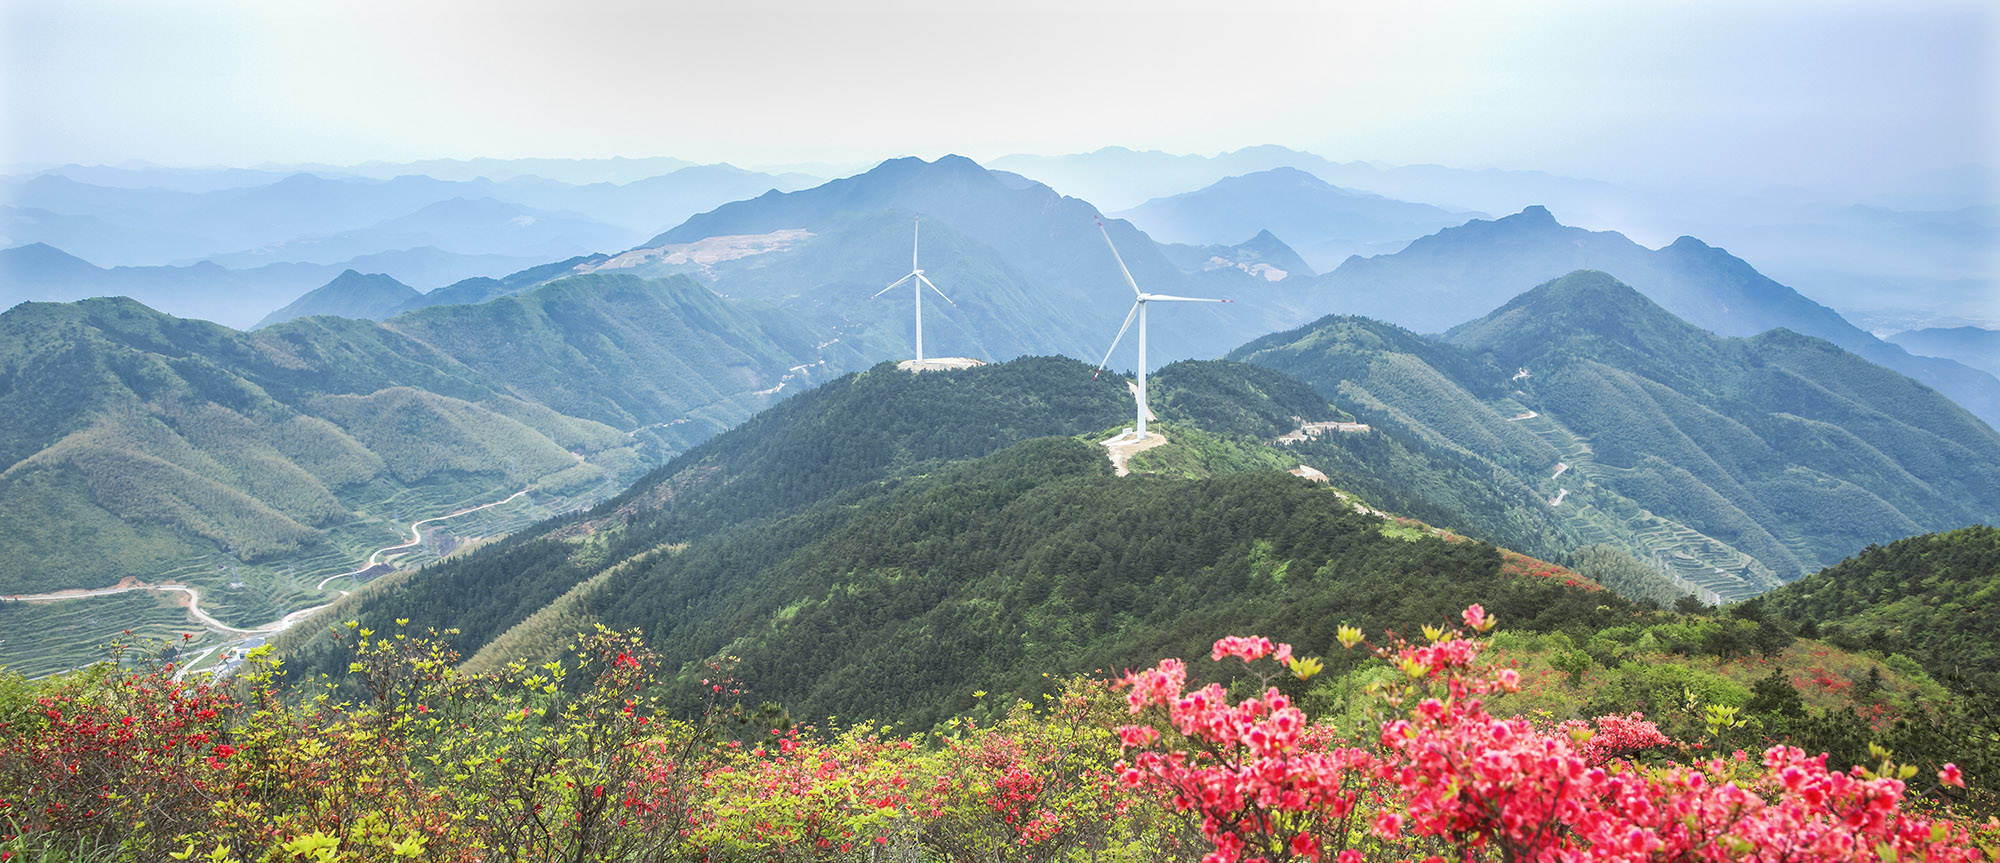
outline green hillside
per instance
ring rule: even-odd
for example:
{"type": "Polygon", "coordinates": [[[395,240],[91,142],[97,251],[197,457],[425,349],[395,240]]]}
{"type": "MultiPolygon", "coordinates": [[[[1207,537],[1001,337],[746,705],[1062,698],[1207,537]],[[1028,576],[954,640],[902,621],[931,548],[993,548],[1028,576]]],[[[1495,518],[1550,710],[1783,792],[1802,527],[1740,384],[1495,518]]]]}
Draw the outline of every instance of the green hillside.
{"type": "Polygon", "coordinates": [[[1762,603],[1771,614],[1799,626],[1811,626],[1825,640],[1859,649],[1901,654],[1916,660],[1938,678],[1967,684],[1991,696],[2000,697],[2000,628],[1983,609],[2000,587],[2000,528],[1976,525],[1948,532],[1915,536],[1868,548],[1847,560],[1769,594],[1762,603]]]}
{"type": "Polygon", "coordinates": [[[584,418],[625,430],[690,417],[693,426],[666,431],[683,441],[703,439],[758,411],[786,388],[802,388],[861,364],[859,349],[844,341],[823,346],[827,335],[790,314],[726,300],[684,276],[651,281],[630,275],[594,274],[561,279],[526,293],[509,295],[478,305],[433,306],[387,321],[386,328],[431,347],[504,387],[509,394],[568,416],[584,418]]]}
{"type": "MultiPolygon", "coordinates": [[[[1501,708],[1561,717],[1644,710],[1682,739],[1705,739],[1709,706],[1736,709],[1744,721],[1717,742],[1750,748],[1781,739],[1832,751],[1838,764],[1866,763],[1870,740],[1891,744],[1907,757],[1993,767],[1991,753],[1952,742],[1979,722],[1966,703],[1900,657],[1860,655],[1804,639],[1771,606],[1749,605],[1715,617],[1658,610],[1610,595],[1583,575],[1636,564],[1610,548],[1592,549],[1572,571],[1404,519],[1387,520],[1357,507],[1353,493],[1302,480],[1260,461],[1294,453],[1260,443],[1271,417],[1327,404],[1277,372],[1230,363],[1181,363],[1161,374],[1162,403],[1187,404],[1240,427],[1214,431],[1163,419],[1168,444],[1133,458],[1134,476],[1114,477],[1096,440],[1130,408],[1114,382],[1092,382],[1078,362],[1050,358],[915,376],[883,366],[801,395],[689,453],[603,506],[464,558],[386,579],[348,600],[337,616],[368,628],[452,626],[471,672],[554,659],[571,634],[598,626],[638,630],[689,679],[704,676],[706,658],[729,655],[752,697],[794,716],[892,721],[917,730],[1048,690],[1051,676],[1143,665],[1162,655],[1201,655],[1218,632],[1256,631],[1337,656],[1335,627],[1406,631],[1477,601],[1508,624],[1497,655],[1529,682],[1501,708]]],[[[280,640],[297,673],[342,675],[347,659],[331,628],[280,640]]],[[[1383,452],[1435,467],[1454,461],[1390,433],[1347,437],[1377,442],[1348,452],[1360,475],[1385,480],[1383,452]]],[[[1361,687],[1382,673],[1375,667],[1340,667],[1309,696],[1324,709],[1339,703],[1348,674],[1361,687]]]]}
{"type": "MultiPolygon", "coordinates": [[[[1452,508],[1478,517],[1482,534],[1507,536],[1504,524],[1568,549],[1603,543],[1625,549],[1676,582],[1726,600],[1750,596],[1834,562],[1872,542],[1987,520],[2000,512],[2000,436],[1935,392],[1820,341],[1778,331],[1749,339],[1722,339],[1678,320],[1604,273],[1578,273],[1536,288],[1437,343],[1368,319],[1337,317],[1252,342],[1230,358],[1265,365],[1311,383],[1342,408],[1386,432],[1404,449],[1423,448],[1493,488],[1512,489],[1521,510],[1505,517],[1488,503],[1464,502],[1452,508]]],[[[1321,457],[1336,466],[1364,458],[1356,451],[1387,446],[1359,435],[1330,438],[1298,450],[1335,447],[1321,457]]],[[[1405,481],[1375,468],[1375,487],[1421,486],[1438,472],[1405,469],[1405,481]]],[[[1370,456],[1378,463],[1411,462],[1406,454],[1370,456]]]]}
{"type": "MultiPolygon", "coordinates": [[[[422,544],[399,553],[399,564],[422,563],[465,543],[603,500],[667,458],[825,375],[857,364],[853,347],[827,340],[785,313],[727,303],[690,280],[586,276],[478,306],[439,306],[383,324],[323,316],[289,321],[249,333],[163,315],[127,299],[22,305],[0,316],[0,453],[0,596],[109,586],[125,578],[194,585],[204,609],[234,627],[256,627],[330,597],[321,580],[359,568],[371,551],[409,539],[409,523],[527,493],[503,506],[432,524],[422,544]]],[[[0,664],[47,671],[88,660],[96,638],[57,650],[0,644],[0,664]]],[[[117,613],[96,614],[116,633],[117,613]]],[[[88,599],[82,606],[111,608],[108,599],[88,599]]]]}
{"type": "MultiPolygon", "coordinates": [[[[468,557],[388,580],[351,600],[341,613],[376,626],[404,618],[461,629],[461,651],[472,654],[577,585],[690,542],[798,513],[822,501],[865,501],[950,463],[980,457],[1032,438],[1095,432],[1128,417],[1132,401],[1119,380],[1093,380],[1090,367],[1066,358],[1030,358],[964,370],[910,374],[886,363],[799,394],[678,457],[598,506],[468,557]]],[[[337,674],[346,668],[338,647],[320,637],[290,636],[303,669],[337,674]]]]}
{"type": "MultiPolygon", "coordinates": [[[[1329,644],[1339,622],[1385,627],[1438,618],[1476,600],[1534,630],[1603,625],[1631,610],[1618,598],[1535,574],[1489,545],[1385,521],[1356,508],[1351,495],[1287,475],[1282,454],[1253,437],[1163,422],[1170,443],[1133,458],[1134,476],[1115,478],[1097,440],[1126,421],[1131,402],[1120,381],[1093,381],[1087,367],[1068,359],[1032,359],[955,372],[912,375],[886,365],[803,393],[685,455],[596,509],[473,555],[384,581],[350,599],[338,614],[370,628],[394,622],[460,629],[454,645],[478,668],[552,655],[569,633],[595,625],[644,630],[655,648],[688,662],[720,653],[734,655],[759,694],[800,715],[877,716],[924,727],[972,707],[972,689],[1027,697],[1046,684],[1041,674],[1129,666],[1166,653],[1197,651],[1219,632],[1254,626],[1305,643],[1329,644]]],[[[283,640],[293,668],[302,673],[344,673],[343,650],[326,634],[299,633],[283,640]]],[[[1311,392],[1266,370],[1250,368],[1246,385],[1304,402],[1311,392]]],[[[1210,380],[1227,382],[1234,367],[1206,370],[1210,380]]]]}
{"type": "Polygon", "coordinates": [[[569,599],[573,618],[617,628],[641,627],[667,655],[692,659],[726,652],[740,658],[739,673],[796,715],[899,719],[921,729],[974,707],[973,690],[988,690],[1003,703],[1040,692],[1043,672],[1065,674],[1138,665],[1153,656],[1198,654],[1218,633],[1254,630],[1304,644],[1330,644],[1341,621],[1378,629],[1438,617],[1478,600],[1525,627],[1553,628],[1602,614],[1606,597],[1567,589],[1550,579],[1501,579],[1502,558],[1491,546],[1427,536],[1411,540],[1383,532],[1381,519],[1356,512],[1344,495],[1273,470],[1189,479],[1141,475],[1114,478],[1099,446],[1073,437],[1023,442],[984,459],[958,464],[868,502],[830,501],[790,518],[740,530],[623,568],[569,599]]]}

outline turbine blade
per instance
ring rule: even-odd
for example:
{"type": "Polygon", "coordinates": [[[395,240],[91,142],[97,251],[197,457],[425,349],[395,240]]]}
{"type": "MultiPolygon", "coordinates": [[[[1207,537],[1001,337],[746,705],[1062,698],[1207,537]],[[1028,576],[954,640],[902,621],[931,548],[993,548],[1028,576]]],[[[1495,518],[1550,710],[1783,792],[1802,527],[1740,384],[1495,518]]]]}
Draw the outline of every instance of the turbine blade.
{"type": "Polygon", "coordinates": [[[1093,380],[1097,379],[1107,364],[1110,356],[1136,317],[1144,301],[1140,300],[1135,303],[1106,353],[1104,359],[1100,364],[1093,376],[1093,380]]]}
{"type": "Polygon", "coordinates": [[[918,249],[920,233],[920,216],[913,221],[913,242],[912,261],[913,271],[921,271],[918,262],[918,249]]]}
{"type": "Polygon", "coordinates": [[[1234,302],[1228,299],[1186,297],[1169,295],[1145,294],[1146,301],[1174,301],[1197,302],[1234,302]]]}
{"type": "Polygon", "coordinates": [[[926,277],[918,273],[917,277],[924,285],[928,286],[949,304],[956,308],[956,304],[926,277]]]}
{"type": "Polygon", "coordinates": [[[1112,252],[1122,274],[1136,295],[1143,295],[1129,271],[1111,240],[1100,218],[1097,223],[1100,230],[1112,252]]]}
{"type": "Polygon", "coordinates": [[[871,299],[876,298],[894,288],[918,274],[913,272],[891,283],[883,289],[871,295],[871,299]]]}

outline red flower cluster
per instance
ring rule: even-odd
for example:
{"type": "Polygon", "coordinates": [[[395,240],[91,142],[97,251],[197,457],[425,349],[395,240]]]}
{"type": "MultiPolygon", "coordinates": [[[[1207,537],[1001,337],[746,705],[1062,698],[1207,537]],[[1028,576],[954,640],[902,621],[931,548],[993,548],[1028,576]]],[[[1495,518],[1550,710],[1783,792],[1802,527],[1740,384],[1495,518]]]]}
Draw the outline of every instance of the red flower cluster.
{"type": "MultiPolygon", "coordinates": [[[[1903,782],[1862,772],[1830,773],[1823,760],[1781,745],[1765,753],[1762,772],[1749,772],[1747,764],[1718,759],[1696,766],[1643,767],[1628,758],[1676,745],[1641,715],[1599,717],[1543,729],[1522,718],[1500,719],[1486,713],[1483,695],[1518,687],[1518,673],[1477,666],[1480,643],[1435,629],[1428,644],[1397,643],[1377,652],[1409,681],[1388,703],[1409,706],[1382,722],[1373,752],[1345,744],[1310,726],[1277,688],[1231,705],[1219,683],[1185,693],[1186,669],[1173,660],[1124,678],[1131,710],[1152,720],[1119,730],[1128,754],[1120,776],[1131,787],[1157,790],[1174,809],[1195,815],[1213,849],[1204,862],[1313,860],[1360,837],[1395,856],[1444,843],[1469,861],[1494,851],[1508,861],[1840,861],[1923,860],[1929,863],[1970,863],[1984,857],[1965,829],[1902,810],[1903,782]]],[[[1265,639],[1233,637],[1216,643],[1214,658],[1257,653],[1265,639]]],[[[1472,629],[1488,629],[1490,619],[1475,605],[1462,618],[1472,629]]],[[[1366,849],[1350,846],[1336,855],[1344,863],[1361,860],[1366,849]]],[[[1944,784],[1963,783],[1956,766],[1938,773],[1944,784]]]]}

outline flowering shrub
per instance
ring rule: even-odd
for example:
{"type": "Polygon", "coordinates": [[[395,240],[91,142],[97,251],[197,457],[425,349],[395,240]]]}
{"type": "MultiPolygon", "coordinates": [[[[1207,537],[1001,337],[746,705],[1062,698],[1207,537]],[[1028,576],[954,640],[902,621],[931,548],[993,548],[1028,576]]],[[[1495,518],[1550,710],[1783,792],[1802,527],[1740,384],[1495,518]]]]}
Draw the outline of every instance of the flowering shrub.
{"type": "MultiPolygon", "coordinates": [[[[1885,762],[1875,771],[1830,772],[1819,758],[1782,745],[1767,751],[1758,772],[1743,757],[1648,769],[1627,759],[1674,744],[1638,714],[1539,728],[1524,718],[1494,718],[1483,709],[1486,696],[1518,687],[1519,674],[1478,664],[1481,645],[1461,632],[1427,626],[1424,644],[1396,640],[1374,652],[1400,670],[1404,682],[1375,693],[1385,713],[1373,749],[1318,736],[1276,687],[1232,704],[1218,683],[1189,692],[1185,665],[1173,659],[1123,679],[1131,712],[1147,721],[1120,728],[1126,784],[1161,794],[1171,808],[1197,819],[1212,848],[1204,863],[1336,858],[1447,856],[1462,860],[1551,861],[1731,860],[1975,861],[1985,857],[1964,827],[1903,810],[1904,782],[1915,771],[1885,762]]],[[[1237,657],[1247,662],[1291,652],[1261,639],[1228,638],[1218,642],[1212,658],[1237,657]]],[[[1462,617],[1467,629],[1484,633],[1494,622],[1475,604],[1462,617]]],[[[1938,776],[1942,784],[1963,782],[1957,768],[1948,765],[1938,776]]]]}
{"type": "MultiPolygon", "coordinates": [[[[1079,679],[989,725],[963,720],[939,734],[905,736],[871,725],[832,735],[785,728],[745,745],[721,705],[742,690],[719,660],[699,671],[708,713],[684,722],[657,712],[657,658],[635,636],[603,631],[577,639],[567,660],[470,676],[436,637],[354,631],[355,672],[368,694],[360,703],[337,701],[331,691],[281,698],[272,662],[245,678],[240,699],[209,683],[175,683],[171,667],[103,668],[17,693],[0,729],[0,863],[28,850],[53,858],[360,861],[453,860],[1082,861],[1445,861],[1975,861],[2000,824],[1973,831],[1912,802],[1912,780],[1929,790],[1964,788],[1965,774],[1950,763],[1922,778],[1878,749],[1873,767],[1831,771],[1824,759],[1781,744],[1751,755],[1698,758],[1639,713],[1560,722],[1491,716],[1489,699],[1522,686],[1521,673],[1480,658],[1495,620],[1475,604],[1451,627],[1425,627],[1423,640],[1365,647],[1375,660],[1365,733],[1342,734],[1286,694],[1325,665],[1264,637],[1222,637],[1209,659],[1242,674],[1239,689],[1191,683],[1188,665],[1172,658],[1113,682],[1079,679]]],[[[1711,705],[1710,731],[1736,722],[1731,711],[1711,705]]],[[[1340,645],[1363,649],[1361,632],[1342,626],[1340,645]]]]}
{"type": "Polygon", "coordinates": [[[1096,859],[1158,860],[1178,837],[1158,834],[1157,811],[1140,805],[1116,783],[1113,768],[1116,752],[1112,728],[1121,711],[1106,682],[1078,678],[1044,699],[1039,708],[1018,702],[1003,720],[987,727],[963,720],[932,756],[921,843],[924,851],[950,861],[1039,861],[1071,859],[1080,851],[1096,859]]]}
{"type": "Polygon", "coordinates": [[[770,744],[746,747],[731,741],[720,764],[701,780],[706,801],[695,840],[725,856],[780,858],[791,848],[809,860],[835,859],[872,844],[908,843],[907,826],[923,784],[922,771],[909,741],[886,738],[870,729],[854,729],[824,742],[797,728],[773,731],[770,744]]]}
{"type": "MultiPolygon", "coordinates": [[[[79,843],[147,849],[165,848],[175,835],[200,826],[209,803],[234,791],[226,767],[239,750],[229,742],[228,713],[237,705],[227,692],[205,682],[183,683],[173,680],[174,666],[143,665],[130,673],[98,673],[53,687],[34,698],[34,722],[0,726],[0,733],[9,736],[0,752],[0,777],[18,777],[0,787],[0,843],[20,834],[38,834],[79,843]]],[[[135,652],[121,646],[114,651],[114,664],[135,652]]]]}

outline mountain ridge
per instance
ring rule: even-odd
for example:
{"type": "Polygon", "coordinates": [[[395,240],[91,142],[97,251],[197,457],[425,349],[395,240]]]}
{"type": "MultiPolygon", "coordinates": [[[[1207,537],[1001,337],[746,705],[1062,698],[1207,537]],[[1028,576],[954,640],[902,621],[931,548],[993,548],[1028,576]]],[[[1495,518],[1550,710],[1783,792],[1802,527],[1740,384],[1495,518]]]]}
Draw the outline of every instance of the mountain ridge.
{"type": "Polygon", "coordinates": [[[1648,250],[1616,232],[1593,232],[1560,224],[1546,208],[1535,206],[1499,220],[1477,220],[1416,240],[1398,254],[1351,259],[1313,284],[1327,312],[1365,315],[1422,331],[1441,332],[1461,322],[1464,309],[1497,308],[1527,285],[1538,285],[1579,268],[1608,271],[1686,321],[1724,336],[1750,336],[1779,326],[1828,340],[1871,361],[1895,369],[1947,394],[1990,425],[2000,424],[2000,379],[1948,360],[1916,357],[1853,326],[1837,313],[1758,273],[1748,262],[1687,236],[1657,250],[1648,250]]]}
{"type": "Polygon", "coordinates": [[[1370,319],[1335,317],[1246,344],[1228,358],[1270,366],[1312,384],[1369,423],[1411,435],[1538,490],[1571,528],[1645,558],[1683,561],[1667,568],[1728,598],[1740,598],[1835,561],[1869,542],[1991,518],[2000,507],[1988,484],[2000,483],[2000,435],[1936,392],[1819,339],[1777,331],[1739,340],[1720,337],[1674,317],[1651,299],[1604,273],[1583,271],[1543,284],[1435,343],[1370,319]],[[1937,458],[1949,452],[1954,469],[1937,458]]]}

